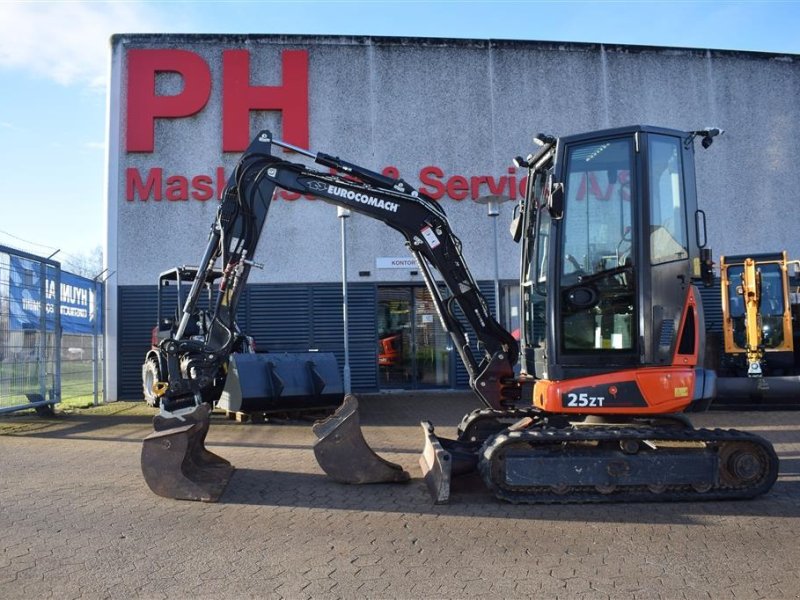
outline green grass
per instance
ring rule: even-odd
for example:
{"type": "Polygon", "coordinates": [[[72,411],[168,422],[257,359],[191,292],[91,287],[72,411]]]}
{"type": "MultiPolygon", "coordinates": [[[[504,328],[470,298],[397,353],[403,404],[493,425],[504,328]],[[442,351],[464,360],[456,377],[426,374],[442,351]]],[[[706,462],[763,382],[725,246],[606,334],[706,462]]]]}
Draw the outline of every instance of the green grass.
{"type": "MultiPolygon", "coordinates": [[[[61,362],[61,399],[60,406],[71,409],[91,407],[94,403],[93,369],[91,360],[77,361],[65,361],[61,362]]],[[[25,393],[40,393],[38,364],[34,362],[6,362],[0,363],[0,377],[3,381],[2,390],[3,395],[0,399],[0,407],[7,407],[27,404],[28,400],[25,393]]],[[[48,373],[46,377],[46,385],[48,389],[53,387],[53,373],[48,373]]],[[[102,403],[102,383],[98,388],[98,400],[102,403]]]]}
{"type": "MultiPolygon", "coordinates": [[[[86,396],[79,396],[68,398],[62,398],[62,399],[58,406],[65,408],[76,409],[88,408],[94,406],[94,396],[90,394],[86,396]]],[[[102,404],[103,400],[101,391],[98,394],[98,403],[102,404]]]]}

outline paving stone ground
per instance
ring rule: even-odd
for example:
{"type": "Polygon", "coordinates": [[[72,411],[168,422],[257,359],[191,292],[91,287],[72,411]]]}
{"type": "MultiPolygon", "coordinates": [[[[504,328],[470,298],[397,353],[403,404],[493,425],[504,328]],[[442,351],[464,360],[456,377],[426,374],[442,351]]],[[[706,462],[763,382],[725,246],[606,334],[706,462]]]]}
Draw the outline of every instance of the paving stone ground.
{"type": "Polygon", "coordinates": [[[770,494],[753,501],[585,506],[514,506],[496,500],[470,480],[455,485],[451,505],[432,505],[416,464],[422,445],[421,418],[432,420],[440,434],[453,435],[459,419],[475,405],[469,393],[375,395],[361,398],[365,437],[378,452],[408,469],[414,479],[406,485],[343,486],[328,480],[317,467],[312,450],[313,435],[307,422],[240,424],[215,413],[207,442],[209,448],[230,460],[238,468],[219,504],[173,501],[152,495],[142,479],[139,464],[142,439],[151,431],[152,410],[139,403],[119,403],[46,420],[30,415],[0,417],[0,598],[691,598],[800,598],[800,412],[713,412],[692,417],[698,426],[732,427],[758,432],[773,441],[782,460],[780,478],[770,494]]]}

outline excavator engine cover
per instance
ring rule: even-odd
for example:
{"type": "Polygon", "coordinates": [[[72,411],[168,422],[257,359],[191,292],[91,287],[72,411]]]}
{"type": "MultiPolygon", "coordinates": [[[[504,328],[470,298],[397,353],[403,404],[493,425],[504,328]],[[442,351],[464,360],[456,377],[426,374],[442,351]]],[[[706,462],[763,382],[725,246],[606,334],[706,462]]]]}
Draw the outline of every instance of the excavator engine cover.
{"type": "Polygon", "coordinates": [[[332,410],[339,406],[344,395],[342,382],[334,354],[329,352],[295,352],[285,353],[232,354],[229,362],[227,378],[217,407],[234,412],[285,412],[315,410],[332,410]]]}
{"type": "Polygon", "coordinates": [[[206,449],[204,443],[209,427],[211,407],[204,403],[192,413],[181,418],[154,417],[154,432],[145,438],[141,456],[141,466],[144,479],[152,491],[158,495],[169,498],[210,502],[217,502],[235,469],[229,462],[206,449]]]}
{"type": "Polygon", "coordinates": [[[333,415],[324,420],[316,422],[312,429],[317,438],[314,444],[314,453],[319,465],[327,475],[337,482],[351,484],[409,482],[410,476],[401,466],[381,458],[370,448],[363,436],[360,426],[358,411],[358,402],[355,396],[347,395],[342,404],[333,415]]]}

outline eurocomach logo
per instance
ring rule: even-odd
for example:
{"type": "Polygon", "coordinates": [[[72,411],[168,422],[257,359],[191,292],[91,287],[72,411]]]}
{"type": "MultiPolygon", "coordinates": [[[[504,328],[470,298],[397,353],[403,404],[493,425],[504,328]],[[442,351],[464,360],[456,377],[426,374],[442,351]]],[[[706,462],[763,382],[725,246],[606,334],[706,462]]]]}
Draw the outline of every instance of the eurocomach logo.
{"type": "MultiPolygon", "coordinates": [[[[289,143],[304,148],[309,147],[309,58],[307,50],[281,50],[281,84],[272,86],[250,85],[251,55],[249,50],[222,50],[222,86],[214,85],[210,65],[199,53],[183,49],[130,49],[127,53],[126,149],[128,153],[155,153],[157,145],[155,130],[156,119],[180,119],[191,118],[204,110],[215,90],[222,95],[222,152],[243,152],[250,143],[250,112],[255,111],[279,111],[282,119],[282,137],[289,143]],[[179,74],[183,83],[181,91],[173,95],[157,94],[157,76],[163,73],[179,74]]],[[[224,167],[217,167],[210,172],[190,174],[166,172],[162,166],[143,169],[131,167],[125,170],[125,198],[127,202],[168,201],[206,201],[220,198],[227,180],[224,167]]],[[[503,176],[448,174],[438,166],[430,165],[418,170],[418,190],[436,200],[446,197],[458,201],[489,195],[507,196],[513,200],[525,194],[526,178],[517,179],[515,168],[509,168],[503,176]]],[[[290,201],[313,197],[282,190],[275,197],[290,201]]],[[[381,173],[394,178],[401,176],[394,166],[386,166],[381,173]]]]}

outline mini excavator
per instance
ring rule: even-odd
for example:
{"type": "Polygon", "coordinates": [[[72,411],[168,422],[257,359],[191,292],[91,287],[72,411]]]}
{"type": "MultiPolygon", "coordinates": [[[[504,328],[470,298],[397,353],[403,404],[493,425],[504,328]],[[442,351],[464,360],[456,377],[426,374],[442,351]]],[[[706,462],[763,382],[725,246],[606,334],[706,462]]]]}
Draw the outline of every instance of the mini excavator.
{"type": "MultiPolygon", "coordinates": [[[[275,191],[279,189],[305,194],[376,219],[400,232],[417,262],[439,316],[469,374],[470,386],[485,406],[463,417],[456,440],[438,437],[431,422],[422,422],[425,444],[419,463],[434,502],[449,502],[452,477],[477,472],[496,497],[514,503],[663,501],[750,498],[770,490],[778,475],[778,459],[770,443],[757,435],[733,430],[695,429],[681,412],[706,409],[715,394],[715,372],[703,368],[704,328],[697,283],[713,278],[703,212],[697,208],[694,168],[694,140],[708,147],[721,130],[680,131],[639,125],[559,138],[537,135],[538,151],[514,163],[527,172],[527,192],[516,207],[510,233],[521,246],[520,280],[522,315],[519,341],[496,321],[471,274],[442,207],[403,180],[392,178],[324,153],[314,153],[274,138],[267,130],[258,134],[240,159],[226,187],[202,260],[175,333],[159,343],[167,379],[154,385],[161,407],[141,453],[144,478],[155,493],[172,498],[217,501],[234,468],[204,447],[211,409],[201,395],[229,360],[236,330],[234,316],[275,191]],[[188,338],[183,333],[206,273],[222,262],[215,306],[204,339],[188,338]],[[276,145],[307,157],[330,173],[274,155],[276,145]],[[474,348],[456,309],[462,313],[478,341],[474,348]]],[[[333,416],[314,425],[316,459],[332,479],[346,483],[407,482],[409,474],[371,451],[360,431],[357,400],[349,395],[333,416]]]]}
{"type": "Polygon", "coordinates": [[[716,404],[721,400],[730,406],[750,406],[754,408],[794,408],[798,406],[800,383],[800,294],[791,276],[800,270],[800,260],[789,260],[786,251],[722,256],[720,260],[721,324],[721,342],[716,345],[720,352],[711,352],[708,363],[714,366],[718,376],[716,404]]]}

